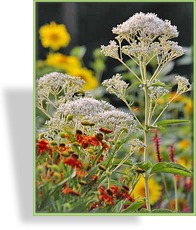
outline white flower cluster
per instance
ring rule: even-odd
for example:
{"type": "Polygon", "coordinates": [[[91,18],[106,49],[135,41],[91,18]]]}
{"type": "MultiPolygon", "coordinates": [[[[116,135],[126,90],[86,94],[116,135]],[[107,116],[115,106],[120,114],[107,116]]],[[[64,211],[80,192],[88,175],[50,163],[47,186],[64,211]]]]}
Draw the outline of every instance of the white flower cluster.
{"type": "Polygon", "coordinates": [[[156,101],[157,100],[161,97],[169,93],[169,91],[163,87],[161,86],[151,86],[147,89],[149,89],[149,93],[148,94],[151,99],[156,101]]]}
{"type": "Polygon", "coordinates": [[[50,93],[58,99],[58,104],[59,104],[68,100],[77,92],[81,91],[84,83],[85,83],[85,81],[78,77],[72,77],[66,74],[64,74],[56,72],[52,72],[52,73],[44,75],[44,76],[37,80],[36,93],[37,91],[37,104],[38,106],[42,106],[43,101],[47,101],[49,98],[50,93]],[[60,95],[62,92],[64,95],[62,98],[60,95]]]}
{"type": "Polygon", "coordinates": [[[177,42],[172,41],[168,40],[162,40],[161,38],[160,43],[160,44],[157,44],[157,48],[158,46],[159,45],[159,50],[162,56],[162,62],[163,64],[173,60],[178,57],[182,56],[184,53],[184,49],[180,46],[179,46],[177,42]]]}
{"type": "Polygon", "coordinates": [[[111,40],[109,45],[107,46],[102,45],[101,47],[101,51],[105,56],[109,56],[115,59],[119,59],[119,56],[118,51],[119,47],[115,41],[111,40]]]}
{"type": "Polygon", "coordinates": [[[62,103],[59,107],[51,120],[47,121],[47,124],[54,128],[55,128],[59,130],[66,125],[70,124],[71,126],[82,120],[82,118],[89,115],[92,116],[101,112],[103,112],[106,110],[113,110],[116,108],[104,101],[99,101],[93,98],[81,98],[73,101],[69,101],[66,103],[62,103]]]}
{"type": "Polygon", "coordinates": [[[118,49],[120,48],[120,52],[124,53],[124,54],[134,58],[140,62],[140,60],[148,62],[152,56],[158,55],[160,56],[161,64],[164,64],[184,54],[184,50],[177,43],[170,40],[168,40],[173,38],[178,37],[177,27],[172,25],[170,21],[166,20],[165,21],[157,17],[157,15],[153,13],[149,13],[145,14],[141,12],[142,13],[137,13],[121,24],[118,25],[112,29],[112,32],[118,36],[116,38],[121,45],[118,46],[115,41],[110,41],[110,45],[106,46],[101,46],[102,52],[107,56],[114,58],[119,58],[118,53],[118,49]],[[126,40],[128,44],[121,46],[123,40],[126,40]]]}
{"type": "Polygon", "coordinates": [[[178,36],[178,32],[176,26],[172,26],[170,21],[167,20],[163,21],[162,19],[158,18],[156,14],[152,13],[149,13],[145,14],[141,12],[137,13],[121,24],[116,27],[114,27],[112,31],[113,33],[118,35],[119,36],[123,39],[130,40],[137,38],[137,40],[150,42],[161,36],[167,40],[178,36]]]}
{"type": "Polygon", "coordinates": [[[189,79],[186,78],[178,75],[176,76],[175,77],[175,78],[178,84],[177,93],[180,94],[187,92],[192,90],[192,86],[189,82],[189,79]]]}
{"type": "Polygon", "coordinates": [[[95,125],[94,129],[100,130],[98,129],[100,128],[105,128],[113,131],[112,134],[112,135],[116,135],[123,131],[128,134],[131,134],[137,130],[137,124],[132,115],[128,113],[123,112],[116,109],[113,109],[115,110],[100,112],[102,113],[95,114],[92,116],[88,116],[84,117],[84,119],[95,123],[95,125]]]}
{"type": "Polygon", "coordinates": [[[102,84],[102,85],[106,87],[106,89],[109,93],[114,94],[118,97],[122,99],[123,97],[124,99],[126,89],[128,88],[129,84],[128,84],[124,81],[122,79],[122,75],[118,73],[111,78],[112,79],[104,80],[102,84]]]}
{"type": "Polygon", "coordinates": [[[132,115],[118,110],[113,106],[106,102],[97,100],[92,98],[82,98],[72,101],[62,104],[52,118],[45,123],[52,129],[61,131],[65,128],[85,130],[85,132],[89,132],[87,127],[88,123],[93,125],[89,131],[93,129],[94,132],[99,131],[100,128],[103,128],[111,130],[113,135],[117,135],[121,131],[124,129],[126,132],[124,133],[130,134],[137,130],[137,124],[132,115]],[[84,125],[85,122],[87,125],[84,125]]]}

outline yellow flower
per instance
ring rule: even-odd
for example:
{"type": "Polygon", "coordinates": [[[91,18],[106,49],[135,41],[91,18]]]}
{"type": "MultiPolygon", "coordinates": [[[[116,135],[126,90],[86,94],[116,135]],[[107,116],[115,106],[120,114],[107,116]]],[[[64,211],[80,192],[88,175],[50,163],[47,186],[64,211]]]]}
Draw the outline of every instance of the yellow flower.
{"type": "Polygon", "coordinates": [[[177,163],[181,165],[190,170],[192,167],[192,158],[191,157],[184,156],[180,157],[177,161],[177,163]]]}
{"type": "Polygon", "coordinates": [[[55,22],[51,22],[50,24],[43,25],[40,29],[39,31],[41,42],[43,46],[43,47],[47,48],[49,47],[53,49],[53,50],[57,50],[68,45],[70,41],[70,36],[66,29],[66,27],[62,24],[56,24],[55,22]]]}
{"type": "MultiPolygon", "coordinates": [[[[178,95],[173,101],[174,102],[181,102],[183,100],[183,96],[182,95],[178,95]]],[[[176,94],[176,92],[172,92],[168,94],[168,96],[169,100],[173,98],[176,94]]]]}
{"type": "Polygon", "coordinates": [[[184,107],[184,111],[188,114],[191,115],[193,111],[193,102],[191,98],[187,97],[185,97],[183,101],[184,101],[185,105],[184,107]]]}
{"type": "Polygon", "coordinates": [[[189,148],[191,144],[190,140],[185,139],[181,141],[178,143],[180,149],[188,149],[189,148]]]}
{"type": "MultiPolygon", "coordinates": [[[[168,102],[170,100],[175,96],[176,92],[172,92],[164,96],[159,98],[158,100],[158,104],[164,104],[168,102]]],[[[183,96],[182,95],[178,95],[172,102],[174,103],[177,102],[181,102],[183,100],[183,96]]]]}
{"type": "Polygon", "coordinates": [[[46,59],[46,64],[49,66],[53,66],[51,67],[62,69],[66,71],[64,72],[69,72],[73,69],[77,68],[77,69],[81,67],[81,64],[78,58],[74,56],[67,56],[60,53],[49,53],[46,59]]]}
{"type": "MultiPolygon", "coordinates": [[[[149,188],[150,200],[150,204],[153,205],[160,199],[162,191],[162,187],[152,178],[151,177],[148,181],[149,188]]],[[[142,176],[137,183],[133,191],[132,195],[136,198],[141,197],[139,198],[144,198],[146,197],[145,192],[145,186],[144,179],[142,176]]]]}
{"type": "Polygon", "coordinates": [[[80,77],[81,78],[86,82],[83,87],[83,90],[90,90],[94,89],[98,86],[98,82],[94,75],[92,71],[87,69],[88,68],[72,68],[72,70],[71,68],[69,72],[68,70],[68,74],[72,76],[80,77]]]}

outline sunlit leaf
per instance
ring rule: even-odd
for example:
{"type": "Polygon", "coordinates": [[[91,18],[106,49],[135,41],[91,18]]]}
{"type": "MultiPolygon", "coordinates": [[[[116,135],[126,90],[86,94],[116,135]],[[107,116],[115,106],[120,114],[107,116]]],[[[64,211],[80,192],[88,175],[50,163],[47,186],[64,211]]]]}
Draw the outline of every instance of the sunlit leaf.
{"type": "Polygon", "coordinates": [[[160,162],[156,164],[152,167],[150,175],[151,173],[151,175],[155,173],[168,173],[180,175],[190,177],[192,176],[192,172],[183,166],[179,164],[175,163],[165,162],[160,162]]]}

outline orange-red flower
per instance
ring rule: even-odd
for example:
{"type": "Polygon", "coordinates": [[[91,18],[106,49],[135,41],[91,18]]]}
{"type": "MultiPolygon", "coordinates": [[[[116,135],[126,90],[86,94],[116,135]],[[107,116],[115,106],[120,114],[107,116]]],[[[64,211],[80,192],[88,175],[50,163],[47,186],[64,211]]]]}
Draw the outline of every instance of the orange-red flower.
{"type": "Polygon", "coordinates": [[[130,202],[134,202],[135,200],[129,193],[129,192],[121,188],[121,190],[118,186],[112,185],[111,185],[109,189],[106,190],[104,186],[100,186],[98,190],[100,193],[99,200],[106,203],[110,205],[114,205],[116,199],[120,199],[129,200],[130,202]]]}
{"type": "Polygon", "coordinates": [[[111,184],[110,189],[116,198],[118,195],[119,190],[118,186],[112,185],[111,184]]]}
{"type": "Polygon", "coordinates": [[[76,139],[79,144],[85,149],[90,145],[93,146],[99,146],[100,143],[99,142],[97,138],[93,136],[92,137],[90,136],[85,135],[81,134],[76,134],[76,139]]]}
{"type": "Polygon", "coordinates": [[[78,192],[70,188],[65,184],[63,190],[62,188],[62,193],[66,195],[67,194],[76,195],[74,196],[78,196],[82,195],[78,192]]]}
{"type": "Polygon", "coordinates": [[[98,177],[95,173],[91,178],[92,181],[97,181],[98,179],[98,177]]]}
{"type": "Polygon", "coordinates": [[[51,149],[49,145],[49,141],[45,140],[46,139],[42,139],[38,141],[37,146],[38,150],[37,148],[38,154],[40,153],[43,153],[48,150],[52,150],[51,149]]]}
{"type": "Polygon", "coordinates": [[[72,167],[73,168],[81,168],[82,165],[80,161],[74,157],[72,155],[71,157],[64,159],[64,164],[66,164],[72,167]]]}
{"type": "Polygon", "coordinates": [[[130,202],[134,202],[135,200],[130,194],[125,192],[121,190],[120,197],[121,198],[126,200],[126,199],[130,201],[130,202]]]}
{"type": "Polygon", "coordinates": [[[108,190],[107,191],[103,185],[99,187],[98,190],[100,193],[99,200],[113,206],[115,201],[114,197],[112,195],[112,191],[108,190]]]}
{"type": "Polygon", "coordinates": [[[76,176],[80,178],[84,178],[85,177],[88,175],[88,171],[85,171],[79,168],[77,168],[76,171],[76,176]]]}

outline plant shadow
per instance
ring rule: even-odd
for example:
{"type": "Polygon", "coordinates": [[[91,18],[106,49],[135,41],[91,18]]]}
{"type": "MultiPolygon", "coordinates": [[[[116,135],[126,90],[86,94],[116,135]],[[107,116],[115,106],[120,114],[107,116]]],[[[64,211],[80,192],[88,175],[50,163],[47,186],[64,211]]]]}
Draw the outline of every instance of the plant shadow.
{"type": "Polygon", "coordinates": [[[22,222],[32,224],[53,224],[62,223],[71,224],[73,223],[77,225],[84,224],[97,224],[102,223],[106,225],[111,225],[111,221],[112,219],[112,224],[119,225],[132,223],[136,225],[139,221],[137,216],[118,216],[116,219],[116,216],[47,216],[33,216],[33,147],[33,90],[21,88],[22,89],[6,89],[4,93],[5,100],[6,104],[6,111],[8,120],[9,138],[10,138],[12,159],[11,166],[12,166],[15,179],[15,187],[17,196],[19,217],[20,217],[22,222]]]}

